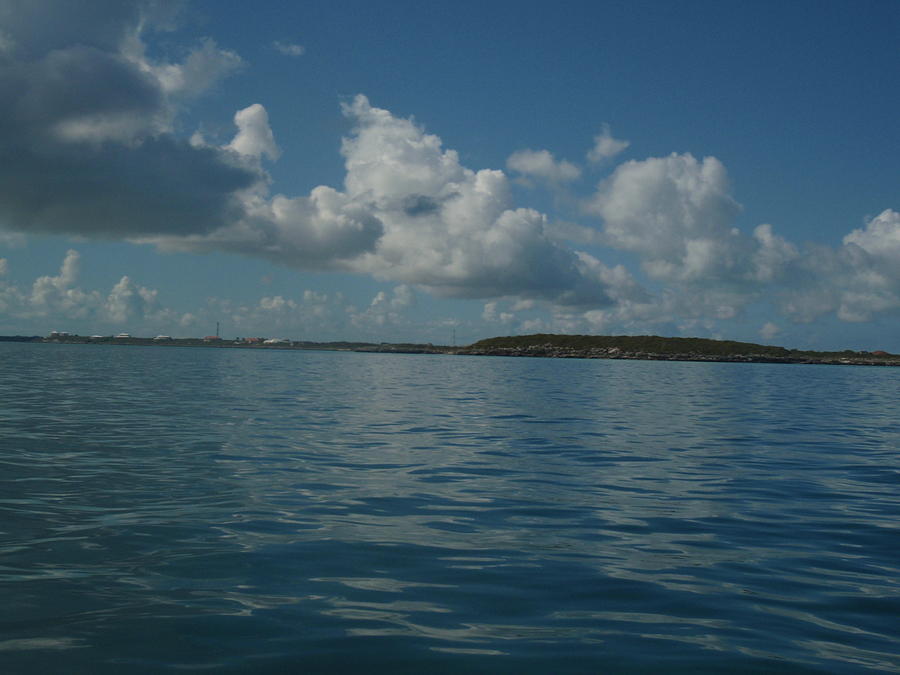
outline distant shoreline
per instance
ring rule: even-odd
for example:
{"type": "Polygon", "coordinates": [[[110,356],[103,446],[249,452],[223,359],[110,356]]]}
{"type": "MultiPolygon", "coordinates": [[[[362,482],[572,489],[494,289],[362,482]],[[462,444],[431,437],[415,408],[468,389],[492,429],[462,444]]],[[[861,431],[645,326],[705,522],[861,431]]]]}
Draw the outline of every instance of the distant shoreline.
{"type": "Polygon", "coordinates": [[[781,347],[699,338],[673,338],[653,336],[591,336],[547,334],[491,338],[461,347],[414,343],[323,342],[280,340],[256,338],[229,340],[211,337],[197,338],[90,336],[56,334],[48,337],[36,336],[0,336],[0,342],[23,342],[51,344],[87,344],[121,346],[183,347],[325,351],[340,351],[370,353],[434,354],[512,357],[706,362],[889,366],[900,366],[900,355],[883,352],[856,352],[849,350],[834,352],[791,350],[781,347]]]}

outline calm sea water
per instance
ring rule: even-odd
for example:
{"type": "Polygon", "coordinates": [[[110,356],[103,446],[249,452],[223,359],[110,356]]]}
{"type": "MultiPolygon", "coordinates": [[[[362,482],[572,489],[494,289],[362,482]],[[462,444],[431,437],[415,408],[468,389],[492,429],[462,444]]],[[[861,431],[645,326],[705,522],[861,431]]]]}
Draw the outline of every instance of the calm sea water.
{"type": "Polygon", "coordinates": [[[0,344],[0,670],[4,673],[151,673],[175,671],[310,673],[900,672],[900,370],[884,368],[526,359],[209,349],[0,344]]]}

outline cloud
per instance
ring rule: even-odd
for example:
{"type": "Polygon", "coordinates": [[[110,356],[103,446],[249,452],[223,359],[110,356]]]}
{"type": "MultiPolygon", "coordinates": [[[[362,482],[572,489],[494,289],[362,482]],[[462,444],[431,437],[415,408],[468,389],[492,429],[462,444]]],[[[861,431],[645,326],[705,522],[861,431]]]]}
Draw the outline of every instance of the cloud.
{"type": "Polygon", "coordinates": [[[393,296],[391,300],[391,307],[395,309],[406,309],[412,307],[416,304],[416,299],[413,291],[408,285],[402,284],[395,287],[393,291],[393,296]]]}
{"type": "Polygon", "coordinates": [[[165,251],[203,252],[221,251],[263,258],[296,268],[331,270],[348,268],[351,260],[374,248],[383,231],[383,226],[367,204],[358,202],[327,186],[318,186],[306,197],[288,197],[277,195],[270,199],[253,192],[244,195],[244,215],[231,224],[205,235],[150,237],[138,241],[155,244],[165,251]]]}
{"type": "Polygon", "coordinates": [[[498,311],[499,302],[493,301],[484,304],[482,315],[482,319],[487,322],[492,323],[510,324],[517,318],[513,312],[508,312],[498,311]]]}
{"type": "Polygon", "coordinates": [[[595,322],[628,324],[653,322],[718,321],[735,318],[750,304],[773,297],[785,313],[798,320],[806,313],[829,311],[826,307],[836,308],[831,298],[813,297],[834,273],[817,265],[809,254],[776,233],[769,223],[757,226],[749,237],[733,226],[741,207],[732,196],[725,166],[713,156],[698,160],[692,154],[672,154],[668,156],[628,161],[618,166],[610,177],[600,183],[586,210],[602,217],[602,241],[608,246],[636,254],[645,274],[664,285],[654,298],[638,287],[635,292],[617,297],[615,309],[590,316],[595,322]],[[798,295],[800,287],[810,289],[806,296],[798,295]]]}
{"type": "Polygon", "coordinates": [[[759,334],[762,339],[766,341],[770,341],[781,332],[781,329],[775,324],[771,322],[767,322],[759,329],[759,334]]]}
{"type": "Polygon", "coordinates": [[[145,59],[140,41],[131,42],[135,49],[129,56],[143,69],[153,74],[166,94],[191,97],[199,96],[225,78],[241,68],[244,64],[239,55],[231,50],[220,49],[213,39],[206,38],[200,42],[199,46],[191,51],[182,63],[168,64],[155,64],[145,59]]]}
{"type": "MultiPolygon", "coordinates": [[[[82,10],[65,1],[6,2],[0,5],[4,29],[4,56],[0,65],[0,148],[16,161],[0,165],[0,225],[9,231],[57,233],[158,244],[163,250],[233,252],[304,269],[349,271],[426,289],[440,296],[471,298],[514,296],[574,306],[604,306],[610,302],[601,270],[551,235],[545,215],[512,203],[507,175],[497,170],[474,171],[461,165],[458,155],[412,121],[371,105],[359,95],[342,108],[354,126],[341,145],[347,171],[342,187],[320,185],[305,195],[268,194],[270,181],[259,160],[275,160],[280,153],[264,106],[255,103],[235,113],[236,136],[224,146],[178,136],[176,118],[189,101],[243,65],[241,57],[206,38],[177,62],[152,59],[144,41],[148,32],[161,27],[154,3],[128,2],[93,3],[82,10]]],[[[577,168],[544,152],[515,155],[512,164],[528,174],[559,182],[577,177],[577,168]]],[[[110,300],[111,313],[121,315],[124,297],[110,300]]]]}
{"type": "Polygon", "coordinates": [[[262,309],[268,311],[279,311],[285,309],[296,309],[297,306],[295,302],[291,300],[285,300],[281,295],[261,298],[259,304],[262,309]]]}
{"type": "Polygon", "coordinates": [[[14,45],[0,62],[0,147],[4,156],[15,160],[0,164],[0,226],[12,231],[62,233],[117,239],[139,233],[205,233],[238,216],[242,207],[234,194],[260,180],[258,173],[233,161],[225,151],[207,147],[194,147],[174,134],[172,124],[179,94],[201,90],[234,68],[237,56],[217,49],[210,40],[188,55],[183,64],[153,64],[145,58],[140,41],[141,30],[152,29],[146,3],[98,2],[83,6],[61,1],[36,0],[26,3],[5,1],[0,8],[8,43],[14,45]]]}
{"type": "Polygon", "coordinates": [[[754,229],[753,236],[757,246],[751,257],[752,275],[754,279],[763,282],[768,282],[778,280],[789,266],[800,257],[800,252],[796,246],[782,237],[774,233],[772,226],[768,224],[761,224],[754,229]]]}
{"type": "Polygon", "coordinates": [[[346,193],[354,199],[368,199],[374,214],[385,228],[373,251],[352,262],[351,269],[395,281],[422,286],[441,296],[477,298],[520,296],[570,304],[604,305],[609,302],[601,279],[575,252],[556,243],[548,234],[546,216],[534,210],[512,206],[508,179],[502,171],[490,170],[473,171],[461,165],[456,151],[444,149],[438,136],[428,134],[410,120],[398,118],[385,110],[372,107],[364,96],[357,96],[344,110],[355,123],[353,134],[344,141],[342,150],[347,164],[346,193]]]}
{"type": "Polygon", "coordinates": [[[894,263],[900,262],[900,213],[891,209],[887,209],[869,221],[864,229],[855,229],[843,238],[844,245],[854,244],[860,247],[876,258],[894,263]]]}
{"type": "Polygon", "coordinates": [[[117,50],[125,36],[124,28],[138,26],[143,19],[156,20],[157,16],[149,12],[150,3],[123,2],[118,0],[98,0],[82,4],[64,1],[51,2],[44,0],[3,0],[0,4],[0,24],[3,28],[7,53],[12,52],[13,58],[29,61],[55,50],[63,50],[75,44],[104,51],[117,50]]]}
{"type": "MultiPolygon", "coordinates": [[[[889,208],[848,234],[839,247],[801,246],[786,239],[767,222],[744,234],[735,227],[741,207],[731,194],[726,167],[716,157],[697,158],[688,153],[628,161],[616,166],[585,204],[589,223],[563,222],[514,202],[510,176],[502,170],[463,166],[459,154],[413,120],[374,106],[360,94],[341,107],[352,127],[340,145],[346,171],[341,185],[319,185],[303,195],[274,193],[266,167],[281,155],[265,106],[256,102],[234,113],[234,138],[207,140],[184,129],[181,117],[194,100],[245,65],[239,55],[207,38],[191,44],[178,59],[160,60],[147,45],[149,35],[172,26],[174,4],[117,0],[79,4],[58,0],[0,1],[0,150],[8,160],[0,166],[0,242],[14,244],[30,232],[147,242],[166,250],[198,252],[220,251],[262,258],[297,269],[351,272],[397,285],[360,311],[343,305],[332,313],[375,322],[400,317],[419,291],[443,297],[485,299],[484,320],[517,322],[522,311],[549,311],[551,328],[657,325],[699,326],[736,317],[752,302],[773,303],[789,320],[805,322],[830,313],[845,321],[861,321],[900,309],[900,213],[889,208]],[[602,261],[607,248],[617,250],[616,259],[637,259],[644,275],[602,261]],[[652,292],[640,283],[649,277],[652,292]]],[[[76,283],[78,256],[73,251],[57,275],[42,276],[27,290],[4,283],[2,301],[9,310],[36,316],[48,311],[120,321],[165,315],[154,293],[123,276],[109,293],[80,291],[76,283]]],[[[519,180],[541,180],[560,187],[581,177],[579,167],[544,150],[519,150],[508,157],[505,168],[519,180]]],[[[273,295],[236,317],[324,314],[335,303],[273,295]]],[[[611,160],[630,146],[603,126],[586,158],[593,164],[611,160]]],[[[277,41],[273,47],[290,56],[302,55],[301,45],[277,41]]]]}
{"type": "Polygon", "coordinates": [[[95,294],[87,294],[79,289],[73,287],[78,277],[80,256],[76,250],[69,250],[64,259],[57,276],[42,276],[34,281],[29,299],[30,306],[38,312],[46,312],[52,310],[60,310],[67,314],[73,311],[77,314],[82,314],[88,310],[88,305],[94,304],[95,294]]]}
{"type": "Polygon", "coordinates": [[[601,183],[588,208],[603,218],[603,231],[608,245],[637,253],[642,257],[644,269],[652,278],[673,280],[708,277],[718,270],[735,266],[735,232],[730,225],[741,208],[731,196],[725,167],[713,156],[699,161],[690,154],[673,154],[666,157],[627,162],[617,167],[612,176],[601,183]]]}
{"type": "Polygon", "coordinates": [[[810,245],[791,267],[790,283],[779,288],[776,295],[781,311],[795,322],[807,323],[827,314],[834,314],[843,321],[852,322],[870,321],[877,313],[900,310],[900,258],[881,257],[884,251],[875,256],[852,241],[834,249],[824,246],[810,245]]]}
{"type": "Polygon", "coordinates": [[[254,104],[237,112],[234,117],[235,124],[238,128],[238,132],[232,141],[226,147],[240,154],[258,159],[264,154],[271,160],[277,160],[280,154],[280,150],[275,142],[274,135],[269,125],[267,110],[261,104],[254,104]]]}
{"type": "Polygon", "coordinates": [[[116,324],[122,324],[137,316],[142,319],[153,318],[161,318],[159,314],[166,315],[160,309],[156,291],[134,284],[128,276],[123,276],[111,290],[104,303],[103,309],[109,322],[116,324]]]}
{"type": "MultiPolygon", "coordinates": [[[[81,288],[78,283],[80,274],[81,256],[76,250],[68,250],[57,274],[40,276],[29,287],[21,288],[13,284],[0,280],[0,312],[9,319],[33,321],[74,322],[91,331],[97,331],[100,327],[120,326],[126,322],[145,327],[160,323],[171,324],[178,320],[174,311],[161,305],[157,291],[134,283],[128,276],[124,276],[106,293],[81,288]]],[[[5,259],[0,267],[5,268],[5,259]]]]}
{"type": "Polygon", "coordinates": [[[621,163],[609,178],[601,182],[587,209],[603,218],[602,238],[607,245],[636,254],[646,275],[666,284],[659,296],[648,302],[631,298],[617,301],[615,311],[603,314],[607,320],[614,312],[618,321],[646,320],[653,314],[657,320],[725,320],[736,317],[750,303],[771,299],[782,314],[794,322],[809,322],[830,313],[847,322],[869,321],[877,314],[900,309],[900,214],[888,208],[864,226],[849,233],[838,248],[816,245],[800,247],[777,234],[769,223],[757,226],[749,237],[732,226],[741,206],[732,198],[724,165],[712,156],[699,161],[690,154],[673,154],[666,157],[621,163]]]}
{"type": "Polygon", "coordinates": [[[594,146],[587,154],[587,159],[593,163],[600,163],[614,157],[622,152],[629,147],[630,142],[626,140],[618,140],[612,137],[609,125],[604,123],[601,133],[594,137],[594,146]]]}
{"type": "Polygon", "coordinates": [[[528,149],[515,152],[507,160],[507,168],[528,177],[542,179],[552,183],[563,183],[578,179],[581,174],[580,168],[569,162],[564,160],[557,161],[549,151],[545,150],[536,151],[528,149]]]}
{"type": "MultiPolygon", "coordinates": [[[[865,228],[854,230],[844,237],[842,247],[835,252],[817,250],[806,265],[815,267],[816,272],[826,269],[831,302],[822,301],[821,280],[818,285],[821,306],[831,310],[835,304],[838,317],[845,321],[858,322],[871,320],[875,314],[900,309],[900,212],[888,209],[867,222],[865,228]]],[[[796,307],[799,298],[815,294],[815,289],[807,288],[794,295],[793,302],[796,307]]]]}
{"type": "Polygon", "coordinates": [[[11,248],[21,248],[26,244],[27,239],[23,233],[17,232],[6,232],[0,229],[0,246],[5,246],[11,248]]]}
{"type": "Polygon", "coordinates": [[[6,310],[12,315],[25,318],[42,317],[51,317],[55,319],[87,319],[96,315],[103,303],[101,295],[96,291],[85,291],[75,285],[79,276],[80,256],[76,250],[69,250],[66,255],[56,276],[41,276],[33,282],[30,293],[12,292],[11,297],[18,302],[6,310]]]}
{"type": "Polygon", "coordinates": [[[336,340],[359,339],[380,341],[386,338],[397,341],[402,340],[401,334],[411,332],[412,323],[406,314],[415,304],[415,294],[408,286],[399,285],[388,291],[378,291],[367,305],[361,309],[349,303],[342,293],[328,293],[307,289],[295,298],[279,295],[261,297],[256,303],[236,304],[226,299],[212,299],[209,306],[192,314],[192,322],[200,325],[221,319],[235,335],[274,335],[309,340],[336,340]]]}
{"type": "MultiPolygon", "coordinates": [[[[500,170],[472,171],[461,164],[455,151],[443,148],[440,138],[425,131],[409,119],[398,118],[386,110],[374,107],[360,94],[342,108],[355,127],[342,143],[346,172],[342,191],[325,185],[314,188],[308,196],[267,195],[262,180],[242,193],[243,218],[207,234],[144,239],[171,250],[209,251],[220,250],[265,257],[290,266],[310,269],[333,269],[371,275],[379,279],[423,287],[440,296],[470,298],[518,296],[572,305],[602,306],[609,303],[599,265],[591,264],[551,236],[544,214],[512,205],[508,177],[500,170]]],[[[235,117],[241,129],[228,147],[254,157],[264,152],[257,139],[271,139],[262,106],[254,106],[235,117]]]]}
{"type": "Polygon", "coordinates": [[[277,51],[283,55],[293,57],[299,57],[306,53],[305,47],[298,44],[279,41],[275,40],[272,44],[272,47],[277,51]]]}
{"type": "Polygon", "coordinates": [[[369,327],[399,326],[407,323],[404,312],[415,305],[415,295],[409,286],[401,284],[395,287],[390,294],[380,291],[375,295],[366,310],[359,312],[352,308],[347,308],[352,323],[359,327],[369,327]]]}

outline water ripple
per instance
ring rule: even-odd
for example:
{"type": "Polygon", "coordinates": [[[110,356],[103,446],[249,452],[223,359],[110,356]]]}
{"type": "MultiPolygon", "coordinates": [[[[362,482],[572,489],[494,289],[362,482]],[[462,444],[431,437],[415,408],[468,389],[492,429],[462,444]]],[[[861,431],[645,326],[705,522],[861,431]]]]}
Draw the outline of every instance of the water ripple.
{"type": "Polygon", "coordinates": [[[225,671],[556,672],[900,672],[900,576],[895,544],[900,526],[898,384],[887,369],[720,364],[494,359],[349,354],[1,344],[0,380],[0,586],[7,601],[0,650],[4,672],[56,672],[85,673],[152,672],[187,669],[225,671]]]}

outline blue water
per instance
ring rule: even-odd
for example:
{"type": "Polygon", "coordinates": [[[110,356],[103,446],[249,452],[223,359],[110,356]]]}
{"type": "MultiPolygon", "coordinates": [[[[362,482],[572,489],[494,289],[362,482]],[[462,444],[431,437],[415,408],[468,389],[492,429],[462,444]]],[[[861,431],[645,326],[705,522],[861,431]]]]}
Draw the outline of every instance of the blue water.
{"type": "Polygon", "coordinates": [[[900,671],[900,370],[890,368],[606,361],[0,343],[0,673],[304,672],[429,673],[839,673],[900,671]]]}

